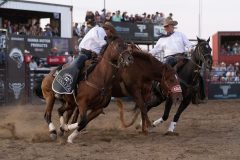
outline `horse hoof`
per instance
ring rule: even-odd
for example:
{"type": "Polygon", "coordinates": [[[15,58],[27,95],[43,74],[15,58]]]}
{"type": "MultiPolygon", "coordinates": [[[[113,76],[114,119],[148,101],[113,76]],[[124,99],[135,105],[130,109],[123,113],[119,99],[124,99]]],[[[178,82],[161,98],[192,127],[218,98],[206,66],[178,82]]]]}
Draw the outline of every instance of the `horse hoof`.
{"type": "Polygon", "coordinates": [[[60,126],[58,134],[61,138],[64,134],[64,131],[60,126]]]}
{"type": "Polygon", "coordinates": [[[67,143],[72,144],[73,144],[73,141],[68,138],[67,141],[67,143]]]}
{"type": "Polygon", "coordinates": [[[166,136],[179,136],[179,133],[169,131],[164,134],[166,136]]]}
{"type": "Polygon", "coordinates": [[[150,133],[147,131],[139,131],[139,134],[142,135],[146,136],[150,133]]]}
{"type": "Polygon", "coordinates": [[[57,135],[56,134],[52,134],[51,132],[50,137],[52,141],[55,141],[57,139],[57,135]]]}
{"type": "Polygon", "coordinates": [[[56,130],[54,130],[50,132],[50,136],[51,140],[55,141],[57,138],[57,134],[56,130]]]}
{"type": "Polygon", "coordinates": [[[135,129],[137,130],[141,128],[141,126],[140,125],[136,125],[135,129]]]}

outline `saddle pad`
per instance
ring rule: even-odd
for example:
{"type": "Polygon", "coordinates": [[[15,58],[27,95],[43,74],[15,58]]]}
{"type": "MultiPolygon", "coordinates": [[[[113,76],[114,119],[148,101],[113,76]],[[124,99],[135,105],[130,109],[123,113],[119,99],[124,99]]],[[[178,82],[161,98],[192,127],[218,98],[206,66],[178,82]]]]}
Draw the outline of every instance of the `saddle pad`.
{"type": "Polygon", "coordinates": [[[62,69],[56,76],[52,84],[52,90],[57,93],[60,94],[72,94],[76,85],[77,79],[78,81],[78,76],[79,72],[84,65],[84,63],[87,59],[86,55],[80,55],[67,67],[62,69]]]}
{"type": "Polygon", "coordinates": [[[75,86],[78,76],[79,71],[78,69],[66,68],[62,70],[61,70],[55,78],[52,85],[52,90],[57,93],[60,94],[72,94],[74,91],[75,86]]]}

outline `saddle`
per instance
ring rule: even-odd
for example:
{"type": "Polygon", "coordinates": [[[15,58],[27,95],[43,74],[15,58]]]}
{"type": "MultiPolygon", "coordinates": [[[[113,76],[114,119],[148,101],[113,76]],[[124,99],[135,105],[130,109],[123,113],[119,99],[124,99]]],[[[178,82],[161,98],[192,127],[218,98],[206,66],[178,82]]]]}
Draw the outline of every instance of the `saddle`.
{"type": "Polygon", "coordinates": [[[74,90],[76,87],[77,82],[84,79],[88,74],[92,72],[95,67],[97,63],[97,61],[95,60],[88,60],[88,57],[84,55],[79,55],[74,61],[74,62],[69,65],[64,66],[63,65],[61,71],[60,69],[56,75],[55,73],[55,77],[53,81],[52,88],[53,91],[59,94],[71,94],[75,91],[74,90]]]}
{"type": "Polygon", "coordinates": [[[172,66],[177,73],[178,73],[178,70],[179,72],[181,68],[186,64],[188,60],[185,56],[181,55],[177,56],[179,55],[175,56],[176,62],[173,66],[172,66]]]}

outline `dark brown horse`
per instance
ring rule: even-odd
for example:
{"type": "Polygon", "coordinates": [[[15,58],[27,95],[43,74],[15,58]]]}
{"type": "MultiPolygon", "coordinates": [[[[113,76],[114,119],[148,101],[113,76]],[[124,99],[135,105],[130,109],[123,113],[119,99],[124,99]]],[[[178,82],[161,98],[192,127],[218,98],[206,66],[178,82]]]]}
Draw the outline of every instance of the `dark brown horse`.
{"type": "Polygon", "coordinates": [[[152,81],[156,81],[160,83],[163,91],[167,97],[171,97],[175,101],[182,99],[181,87],[180,87],[178,78],[176,73],[172,67],[168,65],[161,62],[154,57],[147,53],[145,53],[137,49],[132,52],[134,59],[134,64],[122,70],[119,81],[114,83],[112,91],[112,97],[118,97],[131,96],[136,103],[136,107],[140,108],[141,112],[143,110],[145,111],[141,113],[143,127],[142,125],[142,132],[147,132],[147,128],[151,125],[147,115],[147,111],[146,102],[150,99],[149,94],[151,93],[152,81]],[[146,117],[148,119],[142,119],[146,117]]]}
{"type": "MultiPolygon", "coordinates": [[[[176,134],[174,130],[182,112],[185,110],[192,100],[195,93],[196,88],[199,88],[200,78],[200,73],[202,69],[206,69],[211,70],[212,64],[212,59],[211,52],[212,50],[209,44],[210,39],[206,40],[201,39],[197,38],[198,42],[192,54],[190,59],[188,59],[187,63],[178,71],[178,75],[179,77],[183,95],[183,100],[179,106],[177,111],[169,127],[167,134],[175,135],[176,134]],[[201,67],[205,66],[205,68],[201,67]]],[[[154,94],[157,92],[153,93],[154,100],[147,103],[147,110],[149,111],[152,107],[156,107],[157,106],[161,103],[165,101],[166,100],[164,113],[162,117],[155,121],[154,121],[153,125],[155,126],[160,124],[167,120],[173,103],[173,100],[169,97],[165,97],[160,94],[154,94]]],[[[124,122],[122,122],[123,125],[130,126],[124,122]]],[[[123,117],[122,112],[120,112],[120,117],[123,117]]],[[[133,121],[131,121],[131,124],[133,124],[133,121]]],[[[121,103],[119,103],[120,105],[121,107],[121,103]]],[[[135,117],[134,115],[134,119],[136,119],[135,117]]]]}
{"type": "MultiPolygon", "coordinates": [[[[120,70],[115,82],[113,83],[112,94],[113,97],[122,97],[131,96],[136,103],[136,107],[140,108],[142,116],[143,122],[142,130],[144,134],[148,132],[147,128],[151,126],[151,124],[146,113],[147,113],[147,109],[145,104],[149,99],[149,97],[152,85],[152,81],[156,81],[160,82],[162,89],[166,95],[176,101],[182,99],[181,89],[175,70],[170,66],[159,61],[154,57],[147,53],[143,52],[134,46],[132,46],[132,55],[134,59],[134,63],[127,67],[120,70]]],[[[75,122],[77,118],[77,114],[76,112],[73,122],[75,122]]],[[[65,125],[65,130],[69,129],[65,125]]]]}
{"type": "MultiPolygon", "coordinates": [[[[61,100],[64,107],[61,107],[58,111],[60,118],[60,123],[63,124],[65,123],[63,117],[63,108],[71,113],[77,104],[82,118],[79,124],[80,130],[86,126],[87,122],[87,118],[86,114],[87,110],[92,109],[93,112],[88,119],[92,119],[101,113],[102,107],[107,106],[111,98],[110,94],[112,82],[118,70],[119,69],[133,62],[133,59],[127,46],[122,39],[118,38],[110,43],[106,49],[101,60],[99,62],[94,69],[85,80],[79,82],[77,89],[77,98],[73,95],[62,95],[61,100]]],[[[43,96],[46,102],[46,105],[44,117],[49,126],[50,136],[52,139],[56,139],[56,129],[53,124],[51,118],[53,107],[56,99],[55,94],[52,89],[52,84],[54,77],[55,70],[52,70],[43,80],[41,86],[43,96]]]]}

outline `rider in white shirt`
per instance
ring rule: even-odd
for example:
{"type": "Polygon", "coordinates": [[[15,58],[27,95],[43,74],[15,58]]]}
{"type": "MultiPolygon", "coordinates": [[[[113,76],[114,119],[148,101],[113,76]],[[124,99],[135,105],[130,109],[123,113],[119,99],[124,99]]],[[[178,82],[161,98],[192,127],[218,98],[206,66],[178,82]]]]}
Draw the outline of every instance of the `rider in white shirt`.
{"type": "Polygon", "coordinates": [[[105,32],[104,28],[97,25],[90,30],[88,32],[84,37],[80,43],[79,45],[79,49],[80,51],[85,50],[91,51],[97,54],[97,55],[100,54],[100,50],[101,50],[103,46],[107,44],[105,37],[107,37],[106,30],[105,32]]]}
{"type": "MultiPolygon", "coordinates": [[[[174,31],[175,27],[178,23],[178,22],[171,19],[166,18],[163,25],[165,30],[167,34],[160,37],[155,46],[150,52],[152,55],[158,58],[160,57],[164,57],[165,59],[165,63],[166,63],[174,67],[174,68],[178,73],[179,68],[180,68],[184,65],[187,60],[187,52],[192,52],[193,50],[193,46],[184,34],[180,32],[174,31]]],[[[199,80],[200,84],[200,89],[198,89],[198,91],[201,89],[204,95],[200,98],[202,99],[206,99],[204,83],[202,76],[199,80]]],[[[201,103],[201,100],[198,100],[199,103],[201,103]]]]}
{"type": "Polygon", "coordinates": [[[185,35],[184,34],[180,32],[174,31],[175,27],[178,23],[177,21],[174,21],[170,19],[166,19],[163,25],[165,30],[167,34],[160,37],[155,46],[150,52],[153,56],[158,57],[156,58],[162,57],[166,58],[166,63],[172,65],[170,66],[174,66],[175,65],[175,69],[179,69],[177,68],[182,65],[183,58],[186,56],[186,52],[190,52],[192,49],[192,45],[185,35]],[[178,62],[178,65],[175,64],[177,64],[178,62]]]}
{"type": "Polygon", "coordinates": [[[118,36],[116,31],[114,27],[110,22],[107,22],[101,26],[97,25],[91,29],[87,33],[82,40],[79,45],[79,54],[73,61],[70,65],[61,70],[55,78],[53,82],[53,89],[56,93],[63,94],[72,94],[76,83],[79,71],[83,68],[86,60],[96,57],[101,54],[101,50],[106,46],[108,39],[113,39],[118,36]]]}

